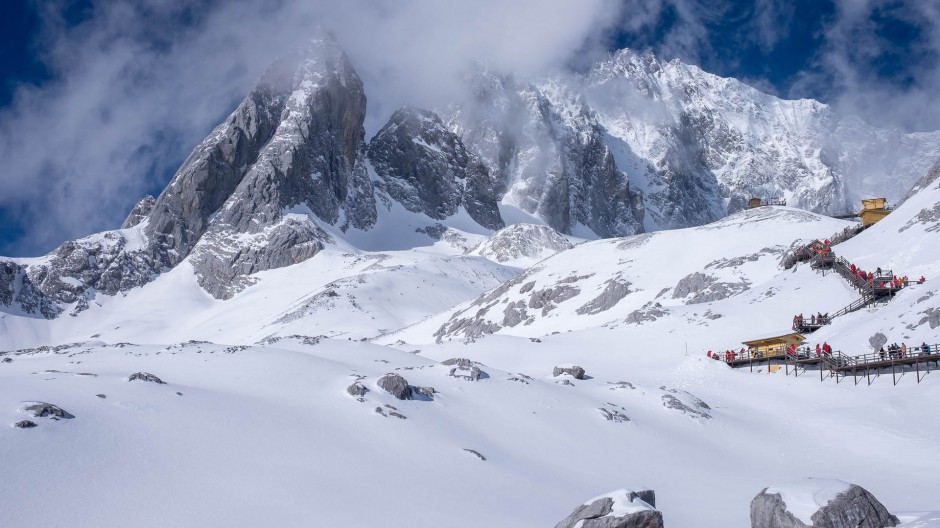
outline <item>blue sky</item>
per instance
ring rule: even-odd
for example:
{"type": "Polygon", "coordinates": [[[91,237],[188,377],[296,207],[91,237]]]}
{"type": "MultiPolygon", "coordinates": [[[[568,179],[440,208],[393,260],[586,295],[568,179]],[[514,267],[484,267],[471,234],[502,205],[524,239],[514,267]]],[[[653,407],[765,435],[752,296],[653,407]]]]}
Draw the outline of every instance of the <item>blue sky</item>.
{"type": "Polygon", "coordinates": [[[783,98],[812,97],[881,125],[910,131],[940,129],[940,105],[933,100],[940,81],[940,2],[853,0],[760,0],[744,2],[725,0],[551,0],[401,1],[351,0],[340,3],[323,0],[192,0],[7,0],[0,17],[0,225],[0,255],[27,256],[45,253],[65,240],[117,226],[141,194],[159,192],[194,145],[238,102],[266,63],[318,23],[335,31],[366,83],[370,115],[367,134],[371,134],[396,105],[406,102],[428,106],[447,99],[449,78],[469,61],[483,56],[494,66],[527,75],[584,62],[621,47],[647,49],[666,59],[679,58],[719,75],[735,77],[783,98]]]}

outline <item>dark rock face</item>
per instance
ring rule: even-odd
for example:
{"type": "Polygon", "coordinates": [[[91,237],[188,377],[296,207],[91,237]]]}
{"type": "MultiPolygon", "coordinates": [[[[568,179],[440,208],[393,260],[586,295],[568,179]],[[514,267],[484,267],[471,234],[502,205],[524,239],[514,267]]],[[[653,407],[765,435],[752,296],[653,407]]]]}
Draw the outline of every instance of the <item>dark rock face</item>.
{"type": "MultiPolygon", "coordinates": [[[[376,215],[373,192],[362,158],[366,101],[361,82],[344,53],[332,39],[325,37],[313,40],[306,48],[287,56],[269,67],[256,88],[230,120],[229,125],[236,126],[243,110],[245,119],[259,113],[258,121],[246,120],[246,125],[258,124],[254,137],[267,139],[246,149],[231,143],[222,151],[245,158],[245,165],[232,171],[220,193],[224,201],[203,209],[219,213],[205,229],[192,260],[202,287],[218,298],[228,298],[252,283],[249,276],[260,271],[298,263],[315,255],[329,238],[304,212],[332,225],[344,219],[340,228],[367,228],[374,224],[376,215]]],[[[200,212],[196,219],[201,227],[206,216],[200,212]]]]}
{"type": "Polygon", "coordinates": [[[553,377],[560,376],[566,374],[570,375],[576,379],[584,379],[585,370],[579,366],[565,367],[559,367],[557,366],[553,368],[553,377]]]}
{"type": "Polygon", "coordinates": [[[392,373],[386,375],[379,379],[377,383],[378,387],[384,390],[399,400],[409,400],[413,398],[413,392],[411,387],[405,378],[397,374],[392,373]]]}
{"type": "Polygon", "coordinates": [[[37,427],[37,424],[31,421],[27,420],[21,420],[23,421],[16,422],[13,427],[24,429],[32,428],[37,427]]]}
{"type": "Polygon", "coordinates": [[[71,414],[58,406],[49,403],[41,402],[25,402],[28,404],[23,407],[23,411],[28,413],[37,418],[44,417],[48,417],[54,419],[71,419],[75,417],[71,414]]]}
{"type": "Polygon", "coordinates": [[[824,528],[880,528],[897,526],[900,522],[897,518],[889,513],[885,507],[869,492],[860,486],[852,485],[849,490],[841,494],[834,500],[822,508],[812,516],[814,526],[824,528]]]}
{"type": "Polygon", "coordinates": [[[614,512],[614,496],[603,497],[575,509],[567,518],[556,524],[555,528],[663,528],[662,514],[655,509],[655,495],[652,490],[634,491],[621,490],[613,494],[618,500],[629,503],[631,512],[620,513],[614,512]]]}
{"type": "Polygon", "coordinates": [[[329,238],[306,213],[333,225],[344,219],[340,229],[370,227],[376,220],[374,193],[363,161],[365,100],[362,84],[340,47],[324,33],[272,64],[236,110],[194,149],[158,198],[142,198],[123,224],[123,229],[65,243],[39,263],[22,270],[10,262],[0,262],[0,303],[47,317],[57,316],[57,303],[75,303],[78,311],[88,305],[90,291],[112,295],[142,285],[194,253],[193,264],[201,285],[216,298],[228,298],[252,283],[251,273],[297,263],[318,253],[329,238]]]}
{"type": "Polygon", "coordinates": [[[34,284],[28,274],[28,268],[9,261],[0,261],[0,305],[12,308],[28,316],[40,317],[51,319],[59,315],[62,310],[56,303],[55,299],[47,295],[34,284]]]}
{"type": "Polygon", "coordinates": [[[566,100],[567,95],[549,94],[532,85],[518,86],[508,78],[481,72],[468,80],[475,97],[463,106],[453,107],[447,119],[448,126],[458,134],[469,149],[478,155],[493,176],[494,186],[501,197],[506,194],[525,211],[537,215],[557,231],[568,234],[579,224],[587,226],[600,237],[626,236],[642,232],[644,210],[642,194],[631,188],[627,175],[617,168],[613,155],[605,143],[605,133],[592,116],[590,109],[575,97],[566,100]]]}
{"type": "MultiPolygon", "coordinates": [[[[862,487],[852,484],[847,490],[839,494],[827,504],[823,506],[811,516],[812,526],[822,528],[883,528],[897,526],[899,522],[878,500],[862,487]]],[[[767,493],[767,487],[751,501],[751,528],[804,528],[808,526],[789,512],[785,503],[779,493],[767,493]]]]}
{"type": "Polygon", "coordinates": [[[460,139],[446,128],[440,118],[432,112],[406,107],[398,110],[372,140],[368,150],[369,158],[384,183],[384,191],[410,211],[422,213],[438,220],[453,216],[461,205],[478,224],[491,229],[498,229],[504,226],[497,207],[499,199],[491,181],[489,171],[475,156],[468,153],[460,139]]]}
{"type": "Polygon", "coordinates": [[[152,374],[144,372],[138,372],[131,375],[128,379],[128,381],[132,381],[137,380],[159,384],[166,384],[160,378],[152,374]]]}
{"type": "Polygon", "coordinates": [[[136,226],[143,220],[148,217],[153,208],[156,203],[156,199],[151,195],[146,195],[137,202],[137,203],[123,223],[120,229],[127,229],[136,226]]]}

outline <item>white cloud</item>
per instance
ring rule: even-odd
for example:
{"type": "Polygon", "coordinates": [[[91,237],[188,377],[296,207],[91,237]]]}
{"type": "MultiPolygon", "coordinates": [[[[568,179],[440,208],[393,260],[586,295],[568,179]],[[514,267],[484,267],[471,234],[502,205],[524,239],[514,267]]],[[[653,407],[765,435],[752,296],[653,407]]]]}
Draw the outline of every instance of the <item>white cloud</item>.
{"type": "Polygon", "coordinates": [[[66,2],[39,3],[45,27],[39,48],[58,81],[39,87],[21,87],[11,106],[0,111],[0,158],[5,161],[0,177],[0,207],[12,212],[26,229],[26,237],[0,250],[25,254],[49,250],[63,240],[116,226],[141,194],[165,182],[168,173],[233,108],[272,59],[307,36],[317,24],[333,30],[365,83],[369,106],[367,133],[374,133],[397,106],[406,103],[429,107],[443,101],[461,88],[459,76],[471,61],[481,60],[493,67],[528,76],[561,66],[616,18],[614,0],[525,0],[517,1],[349,0],[343,2],[291,0],[227,1],[205,9],[168,0],[99,0],[94,3],[93,17],[76,27],[68,27],[60,15],[66,2]]]}
{"type": "Polygon", "coordinates": [[[835,14],[823,33],[823,42],[812,66],[803,72],[790,93],[796,97],[814,93],[827,93],[831,104],[842,113],[858,115],[876,125],[899,128],[903,130],[935,130],[940,128],[940,101],[936,96],[940,80],[940,4],[935,2],[864,0],[838,0],[835,14]],[[903,39],[897,39],[897,32],[907,33],[903,39]]]}

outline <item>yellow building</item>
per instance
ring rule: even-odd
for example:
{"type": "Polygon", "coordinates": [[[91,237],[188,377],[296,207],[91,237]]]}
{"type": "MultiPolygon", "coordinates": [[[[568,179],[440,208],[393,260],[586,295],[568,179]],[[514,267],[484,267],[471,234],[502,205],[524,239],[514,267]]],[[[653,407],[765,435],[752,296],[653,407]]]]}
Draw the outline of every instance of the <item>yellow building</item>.
{"type": "Polygon", "coordinates": [[[750,209],[761,207],[763,204],[761,199],[759,198],[751,198],[748,202],[747,208],[750,209]]]}
{"type": "Polygon", "coordinates": [[[862,199],[862,209],[859,215],[862,221],[863,225],[867,227],[879,221],[890,213],[890,209],[886,207],[886,198],[876,198],[872,199],[862,199]]]}
{"type": "Polygon", "coordinates": [[[768,357],[781,356],[785,354],[786,349],[792,345],[798,346],[806,339],[800,333],[793,332],[788,334],[770,336],[743,342],[741,343],[748,347],[750,353],[759,357],[768,357]]]}

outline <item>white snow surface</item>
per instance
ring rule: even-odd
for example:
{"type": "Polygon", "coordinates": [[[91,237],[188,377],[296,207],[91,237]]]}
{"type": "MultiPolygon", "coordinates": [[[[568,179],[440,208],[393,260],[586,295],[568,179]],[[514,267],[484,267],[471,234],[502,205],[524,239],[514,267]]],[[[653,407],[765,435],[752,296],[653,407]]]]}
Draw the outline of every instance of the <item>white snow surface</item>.
{"type": "Polygon", "coordinates": [[[852,484],[836,479],[809,478],[800,481],[767,487],[766,494],[779,494],[786,506],[787,511],[808,526],[813,526],[811,517],[820,509],[849,489],[852,484]]]}
{"type": "Polygon", "coordinates": [[[644,501],[636,497],[631,500],[629,495],[635,491],[631,489],[622,488],[593,498],[585,502],[584,505],[589,505],[601,499],[610,498],[613,502],[611,512],[602,517],[620,517],[641,511],[656,509],[644,501]]]}
{"type": "MultiPolygon", "coordinates": [[[[817,373],[735,369],[705,357],[706,350],[740,349],[741,341],[772,332],[788,333],[794,312],[834,311],[859,297],[838,275],[817,273],[804,264],[785,271],[778,262],[794,241],[829,237],[851,223],[788,208],[757,208],[699,228],[586,242],[523,269],[464,253],[492,234],[452,225],[440,241],[415,230],[435,223],[391,207],[382,215],[408,224],[397,232],[390,221],[381,235],[333,230],[335,243],[304,263],[255,274],[256,283],[224,302],[200,289],[188,262],[159,276],[152,283],[118,296],[97,295],[84,312],[50,321],[0,312],[0,498],[0,526],[368,526],[393,523],[417,527],[552,526],[588,497],[640,481],[654,491],[668,527],[749,526],[749,501],[769,484],[820,475],[864,486],[910,527],[937,528],[936,475],[940,474],[940,422],[931,418],[940,399],[940,377],[905,371],[894,386],[889,372],[864,383],[820,381],[817,373]],[[377,387],[378,378],[393,371],[417,387],[435,387],[434,398],[399,401],[377,387]],[[31,418],[39,427],[16,429],[23,401],[49,401],[75,416],[70,419],[31,418]],[[473,339],[457,332],[435,335],[444,325],[462,317],[500,326],[473,339]],[[476,383],[454,376],[438,361],[469,357],[486,373],[476,383]],[[576,364],[587,370],[585,380],[551,378],[554,365],[576,364]],[[510,303],[528,313],[514,326],[503,324],[510,303]],[[126,380],[140,370],[158,375],[167,385],[126,380]],[[359,401],[345,390],[357,380],[370,390],[359,401]],[[691,288],[679,284],[697,272],[711,278],[691,288]]],[[[833,250],[870,270],[878,266],[927,281],[904,289],[892,301],[841,317],[808,338],[850,355],[870,352],[869,337],[880,331],[892,341],[940,343],[940,213],[940,190],[934,182],[876,225],[833,250]]]]}

